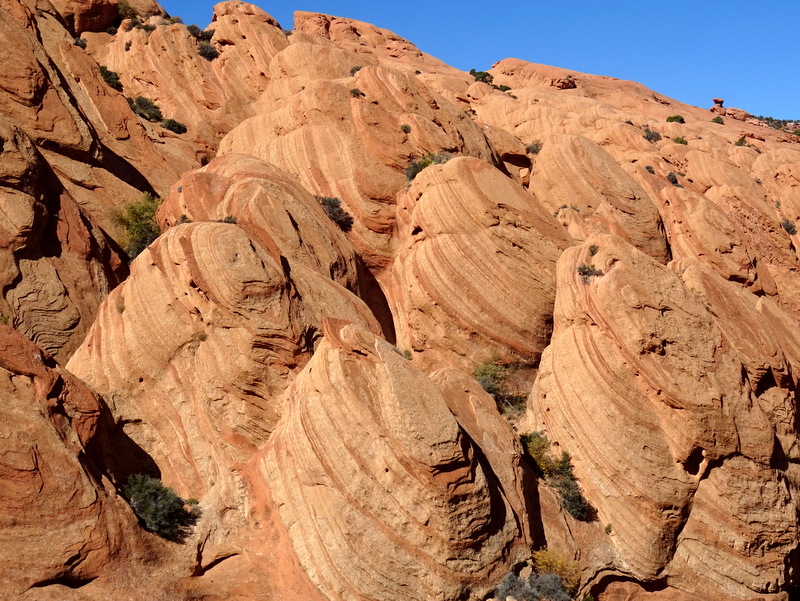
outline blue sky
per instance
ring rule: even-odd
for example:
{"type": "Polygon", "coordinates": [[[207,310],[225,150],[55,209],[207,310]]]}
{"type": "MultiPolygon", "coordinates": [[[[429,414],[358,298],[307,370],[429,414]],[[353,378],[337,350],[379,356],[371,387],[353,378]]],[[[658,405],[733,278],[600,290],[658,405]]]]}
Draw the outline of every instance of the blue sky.
{"type": "MultiPolygon", "coordinates": [[[[501,58],[512,57],[594,74],[634,80],[674,99],[706,108],[712,105],[711,97],[725,98],[727,106],[742,108],[756,115],[800,120],[800,31],[796,0],[727,1],[707,0],[660,2],[652,0],[529,0],[525,2],[492,2],[436,0],[391,2],[370,0],[297,0],[255,2],[288,29],[292,27],[293,10],[321,12],[370,22],[393,31],[415,43],[421,49],[460,69],[486,69],[501,58]]],[[[210,23],[214,1],[164,0],[160,3],[168,12],[203,27],[210,23]]]]}

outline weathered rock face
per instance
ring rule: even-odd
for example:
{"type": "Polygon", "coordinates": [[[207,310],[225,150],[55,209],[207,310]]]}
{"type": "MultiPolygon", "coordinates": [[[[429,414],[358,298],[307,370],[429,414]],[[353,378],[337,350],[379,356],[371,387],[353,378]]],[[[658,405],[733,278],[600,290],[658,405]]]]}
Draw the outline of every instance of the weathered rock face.
{"type": "Polygon", "coordinates": [[[1,315],[23,334],[61,359],[67,359],[80,343],[91,324],[101,301],[127,274],[127,268],[120,256],[118,248],[67,193],[25,133],[0,118],[0,137],[3,141],[0,157],[0,196],[3,202],[0,217],[0,281],[3,292],[1,315]]]}
{"type": "MultiPolygon", "coordinates": [[[[260,476],[269,484],[300,561],[314,583],[331,599],[418,599],[437,596],[443,599],[472,598],[485,592],[488,584],[499,578],[515,555],[515,544],[523,537],[519,493],[513,480],[496,478],[490,462],[498,456],[507,462],[509,455],[491,453],[497,442],[510,454],[516,450],[509,428],[492,431],[491,440],[472,440],[448,410],[448,403],[470,407],[469,393],[457,384],[449,387],[450,403],[436,385],[385,342],[367,332],[341,322],[327,322],[324,341],[287,393],[288,411],[263,452],[256,456],[260,476]],[[481,444],[489,444],[488,454],[482,453],[481,444]]],[[[473,420],[474,433],[499,418],[496,413],[473,420]]]]}
{"type": "Polygon", "coordinates": [[[471,372],[477,364],[494,359],[507,363],[525,362],[534,363],[549,342],[552,310],[555,294],[555,263],[562,249],[571,243],[569,236],[553,217],[520,187],[492,166],[473,158],[456,158],[442,165],[429,167],[419,174],[398,207],[400,250],[390,272],[389,297],[395,300],[394,312],[399,347],[412,350],[424,365],[458,365],[471,372]]]}
{"type": "Polygon", "coordinates": [[[124,539],[135,534],[135,520],[131,512],[123,510],[124,502],[109,496],[107,482],[101,483],[101,472],[86,457],[93,443],[100,415],[100,404],[86,387],[57,364],[49,354],[7,326],[0,325],[0,451],[0,562],[3,574],[0,593],[5,598],[16,598],[31,589],[45,596],[47,588],[78,587],[88,583],[110,568],[112,557],[132,545],[124,539]]]}
{"type": "MultiPolygon", "coordinates": [[[[787,581],[785,559],[797,551],[797,474],[794,465],[797,449],[795,383],[787,358],[798,347],[793,333],[776,333],[760,316],[756,297],[723,280],[709,268],[677,265],[678,275],[641,254],[617,237],[593,236],[583,246],[569,249],[559,258],[553,342],[545,352],[531,401],[532,427],[544,427],[561,446],[572,454],[576,471],[602,524],[612,523],[618,572],[640,581],[656,580],[666,571],[673,586],[698,594],[711,589],[742,599],[758,594],[778,593],[787,581]],[[578,267],[591,261],[605,274],[581,277],[578,267]],[[599,253],[590,258],[588,244],[599,246],[599,253]],[[744,492],[753,487],[762,492],[754,494],[744,492]]],[[[781,313],[773,303],[765,311],[781,313]]]]}
{"type": "Polygon", "coordinates": [[[398,68],[370,65],[370,57],[348,52],[321,39],[292,35],[290,46],[275,56],[269,67],[270,82],[261,100],[261,114],[245,121],[225,137],[220,146],[220,154],[235,153],[250,154],[278,166],[316,195],[340,197],[356,221],[350,238],[369,266],[378,269],[386,267],[394,253],[395,199],[405,184],[404,171],[411,159],[433,152],[456,152],[493,162],[496,158],[483,133],[466,115],[430,89],[416,76],[398,68]],[[402,125],[411,127],[407,134],[402,125]]]}

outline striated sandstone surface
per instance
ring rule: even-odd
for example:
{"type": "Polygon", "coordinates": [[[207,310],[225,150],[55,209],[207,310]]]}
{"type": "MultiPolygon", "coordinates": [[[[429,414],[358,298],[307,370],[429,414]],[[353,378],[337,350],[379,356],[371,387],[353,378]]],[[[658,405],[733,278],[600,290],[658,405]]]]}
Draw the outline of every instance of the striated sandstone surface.
{"type": "Polygon", "coordinates": [[[395,323],[400,347],[409,349],[427,365],[458,365],[470,371],[479,363],[493,359],[507,363],[524,362],[535,363],[549,341],[552,325],[551,318],[555,292],[555,263],[562,249],[571,244],[570,237],[545,209],[509,178],[493,167],[474,158],[456,158],[442,165],[429,167],[419,174],[398,207],[400,250],[390,272],[389,298],[394,300],[395,323]]]}
{"type": "Polygon", "coordinates": [[[642,582],[659,580],[665,568],[670,584],[697,595],[711,589],[743,600],[757,594],[777,594],[786,583],[785,559],[797,551],[797,471],[794,465],[798,434],[793,430],[795,381],[782,353],[796,349],[794,333],[783,334],[787,351],[769,341],[777,333],[757,325],[757,298],[739,288],[737,304],[732,305],[722,288],[738,289],[703,266],[703,276],[678,266],[680,277],[613,236],[592,236],[584,246],[569,249],[559,258],[553,342],[544,354],[531,400],[532,427],[544,427],[560,446],[572,454],[576,472],[602,524],[612,523],[617,573],[642,582]],[[600,247],[592,261],[606,273],[584,279],[576,272],[579,265],[589,261],[588,242],[600,247]],[[751,485],[762,493],[749,495],[743,489],[751,485]],[[739,326],[753,323],[749,332],[739,326]],[[729,533],[710,537],[709,532],[729,533]],[[778,465],[776,453],[785,459],[778,465]]]}
{"type": "Polygon", "coordinates": [[[500,458],[500,474],[509,473],[505,463],[516,447],[507,425],[497,430],[498,415],[481,413],[467,430],[481,438],[472,439],[448,410],[448,403],[473,413],[467,390],[458,381],[448,384],[446,393],[386,343],[368,332],[339,321],[327,321],[324,338],[314,356],[287,392],[288,411],[266,447],[256,458],[261,478],[268,482],[301,563],[317,586],[331,599],[374,599],[475,598],[503,574],[518,553],[522,532],[519,491],[512,478],[494,476],[491,463],[500,458]]]}

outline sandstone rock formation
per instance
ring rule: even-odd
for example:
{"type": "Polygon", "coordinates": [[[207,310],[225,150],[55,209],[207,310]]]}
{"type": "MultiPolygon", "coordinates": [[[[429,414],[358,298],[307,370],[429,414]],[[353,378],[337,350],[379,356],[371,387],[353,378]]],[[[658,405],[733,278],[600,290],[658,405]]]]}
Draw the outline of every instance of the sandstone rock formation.
{"type": "MultiPolygon", "coordinates": [[[[510,429],[488,430],[482,440],[471,439],[448,410],[448,403],[471,406],[461,385],[451,386],[449,403],[435,384],[385,342],[354,326],[328,321],[323,342],[287,393],[288,412],[259,459],[261,476],[270,485],[302,565],[324,593],[331,599],[378,599],[461,598],[471,590],[473,596],[501,576],[520,551],[515,546],[522,536],[519,492],[507,478],[498,479],[491,470],[494,459],[502,471],[514,446],[510,429]],[[491,452],[498,443],[507,447],[497,454],[491,452]]],[[[479,416],[473,428],[499,419],[496,412],[479,416]]]]}

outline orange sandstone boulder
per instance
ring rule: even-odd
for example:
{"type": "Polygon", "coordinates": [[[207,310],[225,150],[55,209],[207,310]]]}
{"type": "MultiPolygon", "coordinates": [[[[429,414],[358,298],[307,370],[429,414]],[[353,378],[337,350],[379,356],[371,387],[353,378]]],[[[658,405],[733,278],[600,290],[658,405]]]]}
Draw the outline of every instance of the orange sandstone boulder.
{"type": "Polygon", "coordinates": [[[393,306],[399,347],[410,349],[427,365],[457,365],[471,372],[477,364],[494,358],[503,362],[535,362],[550,339],[552,307],[555,297],[555,263],[562,249],[571,243],[570,238],[553,217],[512,180],[491,166],[474,158],[456,158],[440,166],[431,166],[420,173],[398,207],[401,249],[386,281],[387,295],[393,306]]]}
{"type": "Polygon", "coordinates": [[[265,449],[254,458],[260,478],[268,483],[303,568],[328,599],[378,599],[399,600],[437,597],[444,599],[480,599],[523,553],[519,494],[512,479],[494,477],[494,461],[503,473],[518,450],[508,427],[487,425],[502,418],[481,412],[465,432],[447,406],[460,406],[465,413],[473,412],[469,395],[479,397],[478,405],[491,403],[486,394],[453,382],[444,391],[385,342],[355,326],[329,321],[317,352],[287,392],[288,410],[265,449]]]}

